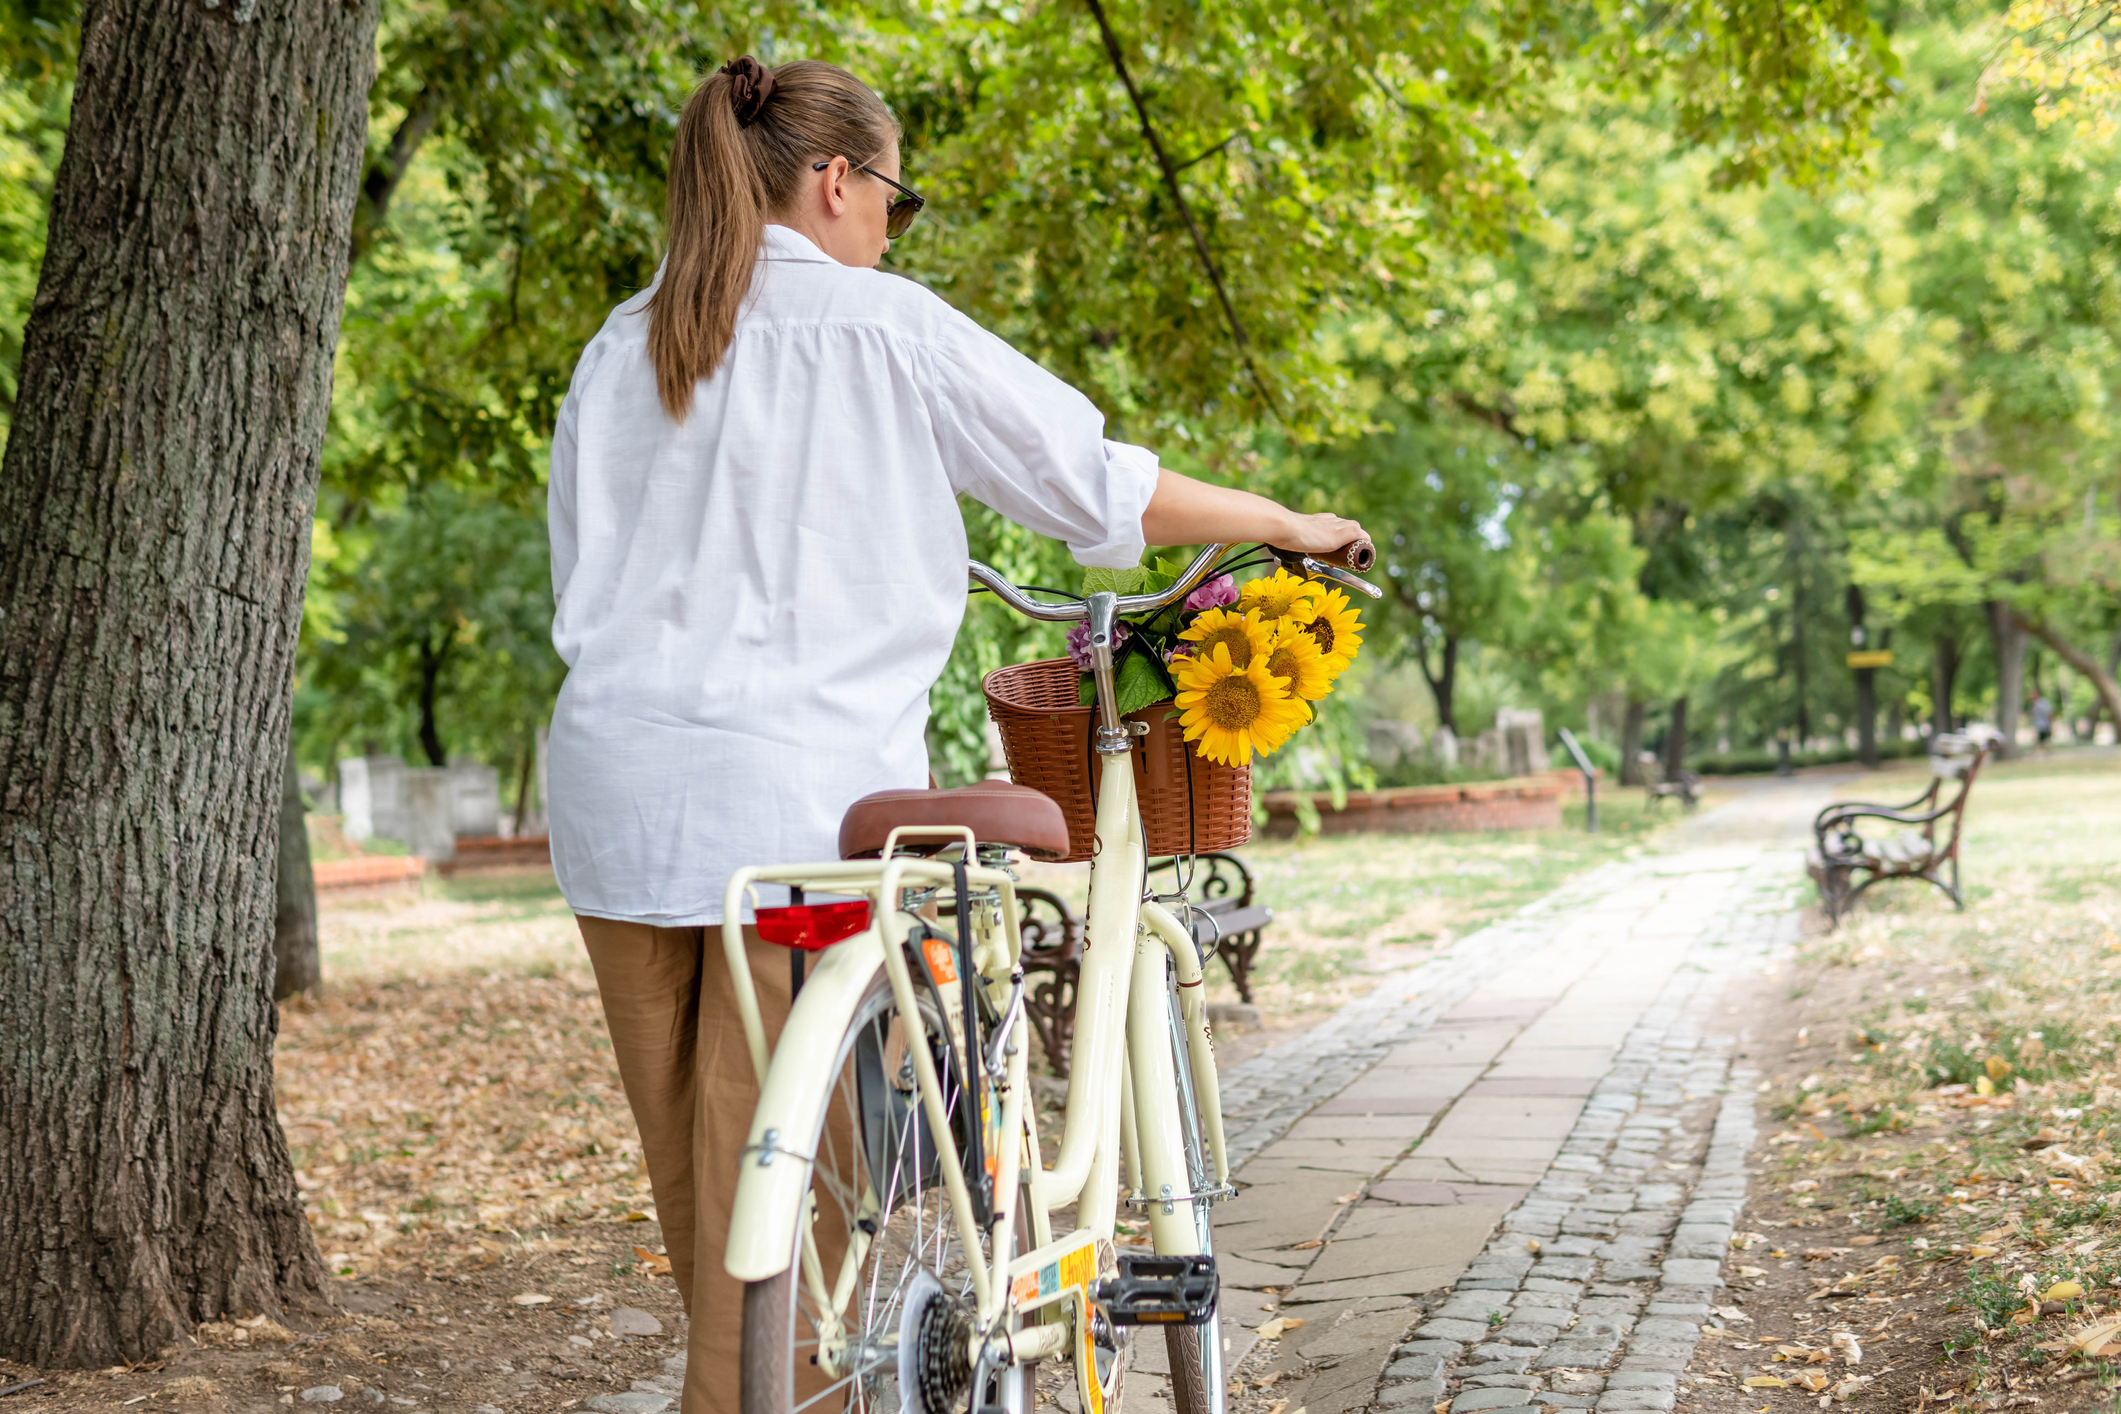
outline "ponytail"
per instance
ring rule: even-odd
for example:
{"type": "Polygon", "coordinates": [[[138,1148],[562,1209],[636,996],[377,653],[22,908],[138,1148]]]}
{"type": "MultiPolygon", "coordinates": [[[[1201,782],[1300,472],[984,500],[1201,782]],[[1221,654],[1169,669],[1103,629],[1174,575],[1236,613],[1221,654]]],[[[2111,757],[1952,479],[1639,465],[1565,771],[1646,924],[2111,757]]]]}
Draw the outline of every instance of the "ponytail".
{"type": "Polygon", "coordinates": [[[898,127],[878,97],[845,69],[817,61],[798,61],[767,71],[746,56],[701,82],[682,111],[672,151],[668,184],[669,250],[660,284],[649,302],[648,346],[661,402],[673,420],[682,422],[690,410],[696,385],[716,372],[734,337],[737,319],[750,290],[766,222],[790,204],[812,162],[841,155],[858,164],[874,161],[898,142],[898,127]]]}

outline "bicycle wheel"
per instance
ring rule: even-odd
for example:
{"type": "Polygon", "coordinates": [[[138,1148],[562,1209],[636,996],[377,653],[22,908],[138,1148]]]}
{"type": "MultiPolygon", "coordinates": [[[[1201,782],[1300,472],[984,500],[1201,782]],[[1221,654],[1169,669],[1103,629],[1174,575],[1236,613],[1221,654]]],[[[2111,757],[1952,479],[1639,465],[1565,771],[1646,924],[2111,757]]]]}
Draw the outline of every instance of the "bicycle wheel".
{"type": "MultiPolygon", "coordinates": [[[[740,1404],[743,1414],[855,1411],[864,1414],[937,1414],[963,1405],[974,1375],[965,1354],[972,1327],[973,1290],[955,1219],[917,1092],[907,1039],[914,1031],[896,1009],[887,974],[880,968],[864,993],[833,1055],[834,1094],[807,1151],[816,1155],[808,1225],[799,1225],[789,1268],[776,1277],[747,1285],[744,1300],[740,1404]]],[[[919,999],[919,1043],[928,1046],[954,1122],[967,1096],[933,990],[919,999]]],[[[989,1382],[986,1401],[1028,1411],[1028,1370],[1012,1370],[989,1382]]],[[[915,965],[916,988],[926,974],[915,965]]]]}
{"type": "MultiPolygon", "coordinates": [[[[1166,1328],[1167,1352],[1175,1414],[1225,1414],[1226,1392],[1219,1308],[1200,1326],[1173,1325],[1166,1328]]],[[[1179,1121],[1191,1193],[1205,1193],[1215,1186],[1212,1157],[1206,1145],[1182,1018],[1175,995],[1167,1000],[1176,1071],[1179,1121]]],[[[1197,1255],[1213,1255],[1210,1205],[1196,1201],[1193,1205],[1197,1255]]]]}

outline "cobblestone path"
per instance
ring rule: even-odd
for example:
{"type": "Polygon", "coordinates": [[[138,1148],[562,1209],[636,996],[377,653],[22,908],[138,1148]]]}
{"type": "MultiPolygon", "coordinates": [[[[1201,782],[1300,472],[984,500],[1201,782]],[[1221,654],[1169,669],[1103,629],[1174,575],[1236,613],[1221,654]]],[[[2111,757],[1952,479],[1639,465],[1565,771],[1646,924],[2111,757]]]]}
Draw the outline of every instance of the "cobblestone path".
{"type": "MultiPolygon", "coordinates": [[[[1803,840],[1829,782],[1764,785],[1684,826],[1662,849],[1597,869],[1425,964],[1394,976],[1314,1030],[1232,1068],[1223,1085],[1242,1195],[1216,1214],[1229,1369],[1253,1351],[1262,1322],[1283,1317],[1283,1335],[1245,1374],[1280,1377],[1265,1395],[1307,1414],[1376,1409],[1422,1414],[1448,1400],[1450,1414],[1569,1409],[1672,1411],[1702,1322],[1714,1311],[1723,1255],[1743,1198],[1756,1078],[1733,1064],[1734,981],[1795,938],[1803,840]]],[[[1129,1414],[1162,1408],[1161,1342],[1141,1342],[1126,1399],[1129,1414]]]]}

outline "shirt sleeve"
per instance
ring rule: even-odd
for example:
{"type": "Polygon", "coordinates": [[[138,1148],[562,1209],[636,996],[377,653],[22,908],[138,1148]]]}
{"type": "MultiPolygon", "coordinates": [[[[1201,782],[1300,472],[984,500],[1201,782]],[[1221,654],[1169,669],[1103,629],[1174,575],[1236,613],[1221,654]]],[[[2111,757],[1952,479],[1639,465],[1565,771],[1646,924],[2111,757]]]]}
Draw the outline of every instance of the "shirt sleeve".
{"type": "Polygon", "coordinates": [[[575,499],[578,442],[576,396],[572,389],[561,404],[552,441],[548,479],[548,526],[553,594],[556,606],[562,599],[577,562],[578,550],[575,499]]]}
{"type": "Polygon", "coordinates": [[[1138,564],[1144,548],[1140,521],[1157,484],[1158,458],[1149,450],[1104,439],[1102,414],[1085,396],[964,316],[953,313],[935,339],[921,344],[920,384],[952,487],[1027,528],[1065,542],[1079,564],[1123,569],[1138,564]]]}

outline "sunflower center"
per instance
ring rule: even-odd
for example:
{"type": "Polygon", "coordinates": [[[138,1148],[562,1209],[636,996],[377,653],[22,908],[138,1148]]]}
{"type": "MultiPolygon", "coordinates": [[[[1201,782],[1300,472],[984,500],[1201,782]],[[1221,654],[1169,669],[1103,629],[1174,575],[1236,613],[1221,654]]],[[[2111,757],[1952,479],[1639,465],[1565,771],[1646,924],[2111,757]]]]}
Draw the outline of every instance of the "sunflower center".
{"type": "Polygon", "coordinates": [[[1278,592],[1270,592],[1261,596],[1257,605],[1263,619],[1277,619],[1287,615],[1294,606],[1298,596],[1294,591],[1285,590],[1278,592]]]}
{"type": "Polygon", "coordinates": [[[1329,620],[1322,616],[1305,627],[1317,643],[1322,653],[1329,654],[1333,651],[1335,636],[1333,626],[1329,620]]]}
{"type": "Polygon", "coordinates": [[[1232,666],[1239,670],[1249,667],[1253,654],[1252,640],[1241,623],[1231,622],[1223,625],[1204,636],[1199,645],[1199,655],[1205,659],[1212,657],[1214,646],[1219,643],[1226,647],[1232,666]]]}
{"type": "Polygon", "coordinates": [[[1267,664],[1267,672],[1272,676],[1294,680],[1300,676],[1300,663],[1293,648],[1285,646],[1277,649],[1270,657],[1267,664]]]}
{"type": "Polygon", "coordinates": [[[1260,717],[1263,705],[1259,688],[1247,678],[1231,675],[1223,678],[1208,689],[1202,704],[1204,712],[1215,726],[1227,731],[1235,731],[1250,727],[1260,717]]]}

